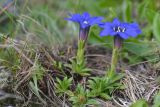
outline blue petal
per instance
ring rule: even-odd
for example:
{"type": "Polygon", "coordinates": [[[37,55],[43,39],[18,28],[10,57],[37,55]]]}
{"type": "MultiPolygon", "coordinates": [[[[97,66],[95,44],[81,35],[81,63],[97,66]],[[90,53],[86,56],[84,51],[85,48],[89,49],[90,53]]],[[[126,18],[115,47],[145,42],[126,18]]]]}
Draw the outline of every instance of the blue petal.
{"type": "Polygon", "coordinates": [[[112,24],[109,22],[103,23],[103,22],[99,24],[99,27],[104,28],[108,27],[112,27],[112,24]]]}
{"type": "Polygon", "coordinates": [[[107,22],[103,25],[99,27],[105,28],[104,29],[100,34],[100,36],[110,35],[113,36],[117,33],[113,31],[115,30],[112,29],[112,24],[109,22],[107,22]]]}
{"type": "Polygon", "coordinates": [[[126,33],[120,32],[118,34],[121,38],[126,39],[129,37],[126,33]]]}
{"type": "Polygon", "coordinates": [[[102,36],[108,36],[109,34],[107,30],[103,30],[100,32],[100,36],[104,37],[102,36]]]}
{"type": "Polygon", "coordinates": [[[100,24],[104,23],[100,21],[104,18],[100,17],[91,17],[91,16],[88,12],[84,12],[82,15],[78,14],[70,14],[70,17],[69,18],[65,18],[65,20],[67,20],[79,23],[79,24],[81,28],[85,28],[96,24],[100,24]],[[89,23],[84,23],[85,21],[89,23]]]}
{"type": "Polygon", "coordinates": [[[80,26],[81,28],[85,28],[91,26],[89,24],[85,24],[82,22],[80,22],[80,26]]]}
{"type": "Polygon", "coordinates": [[[113,31],[112,29],[108,28],[105,29],[100,32],[100,36],[106,36],[110,35],[113,31]]]}
{"type": "Polygon", "coordinates": [[[135,37],[139,34],[141,34],[142,33],[137,23],[133,23],[129,24],[129,25],[126,29],[125,33],[130,36],[135,37]]]}
{"type": "Polygon", "coordinates": [[[109,34],[112,36],[116,36],[118,33],[114,31],[113,31],[109,34]]]}
{"type": "Polygon", "coordinates": [[[123,30],[123,28],[127,29],[130,25],[130,24],[125,22],[121,22],[120,26],[123,30]]]}
{"type": "Polygon", "coordinates": [[[105,27],[105,23],[103,22],[97,25],[100,27],[103,28],[105,27]]]}
{"type": "Polygon", "coordinates": [[[129,36],[135,37],[139,34],[133,29],[128,29],[124,32],[129,36]]]}
{"type": "Polygon", "coordinates": [[[132,24],[131,22],[130,27],[136,31],[138,33],[136,34],[141,34],[142,33],[141,29],[140,29],[138,24],[135,22],[133,23],[132,24]]]}
{"type": "Polygon", "coordinates": [[[139,25],[135,22],[133,23],[132,23],[129,25],[135,28],[139,28],[139,25]]]}
{"type": "Polygon", "coordinates": [[[84,12],[82,15],[82,16],[84,20],[88,20],[88,19],[90,16],[91,15],[87,12],[84,12]]]}
{"type": "Polygon", "coordinates": [[[70,16],[69,14],[70,18],[65,18],[65,20],[67,20],[75,22],[80,22],[81,20],[81,15],[79,14],[70,14],[70,16]]]}
{"type": "Polygon", "coordinates": [[[112,22],[114,26],[119,26],[121,22],[120,22],[118,18],[114,18],[113,22],[112,22]]]}
{"type": "Polygon", "coordinates": [[[91,17],[88,21],[90,25],[101,24],[102,24],[104,23],[100,21],[104,19],[103,17],[91,17]]]}

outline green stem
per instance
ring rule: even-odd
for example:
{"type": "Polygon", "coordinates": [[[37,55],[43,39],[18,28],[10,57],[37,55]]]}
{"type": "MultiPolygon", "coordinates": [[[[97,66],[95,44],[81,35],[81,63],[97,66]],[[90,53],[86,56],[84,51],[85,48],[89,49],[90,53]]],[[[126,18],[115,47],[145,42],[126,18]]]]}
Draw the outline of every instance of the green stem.
{"type": "Polygon", "coordinates": [[[84,48],[85,42],[83,40],[79,40],[78,44],[77,57],[76,55],[77,59],[76,57],[77,63],[77,64],[81,64],[80,65],[84,63],[84,48]]]}
{"type": "Polygon", "coordinates": [[[119,49],[116,47],[115,46],[112,52],[112,57],[111,64],[111,68],[109,72],[107,74],[108,76],[112,76],[116,73],[116,69],[118,61],[118,56],[119,56],[118,52],[119,54],[119,49]]]}
{"type": "Polygon", "coordinates": [[[116,75],[116,68],[118,63],[119,51],[121,49],[123,40],[119,35],[115,35],[114,38],[114,45],[112,53],[111,67],[110,71],[108,71],[107,76],[108,76],[112,77],[115,73],[116,75]]]}

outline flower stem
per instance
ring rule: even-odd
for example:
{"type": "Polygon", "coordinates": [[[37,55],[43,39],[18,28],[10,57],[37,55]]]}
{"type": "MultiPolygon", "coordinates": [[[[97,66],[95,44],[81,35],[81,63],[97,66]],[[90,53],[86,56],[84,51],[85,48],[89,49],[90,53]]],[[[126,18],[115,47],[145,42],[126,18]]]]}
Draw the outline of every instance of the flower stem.
{"type": "Polygon", "coordinates": [[[84,55],[84,49],[85,41],[81,40],[79,40],[78,43],[78,47],[76,59],[77,59],[77,64],[82,65],[84,62],[84,58],[85,60],[84,55]]]}
{"type": "Polygon", "coordinates": [[[122,38],[117,35],[117,36],[114,37],[114,46],[112,52],[111,66],[111,68],[109,72],[106,74],[109,76],[113,76],[116,72],[116,70],[118,62],[119,52],[122,46],[122,40],[123,42],[122,38]]]}
{"type": "Polygon", "coordinates": [[[116,73],[116,69],[118,61],[118,55],[119,51],[118,53],[119,49],[115,47],[112,52],[111,66],[110,72],[109,75],[111,76],[116,73]]]}

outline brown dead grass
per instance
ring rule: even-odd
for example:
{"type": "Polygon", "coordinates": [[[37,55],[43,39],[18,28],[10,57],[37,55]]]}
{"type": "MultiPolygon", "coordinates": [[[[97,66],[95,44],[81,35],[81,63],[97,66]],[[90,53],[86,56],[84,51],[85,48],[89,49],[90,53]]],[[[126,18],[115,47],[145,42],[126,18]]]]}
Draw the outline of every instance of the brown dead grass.
{"type": "MultiPolygon", "coordinates": [[[[20,57],[21,63],[20,69],[17,72],[14,78],[15,78],[15,84],[13,88],[13,92],[22,96],[25,100],[24,100],[16,104],[21,107],[27,106],[36,105],[43,107],[47,107],[54,106],[58,107],[65,106],[70,106],[72,105],[68,102],[67,97],[58,97],[55,92],[55,78],[58,77],[63,78],[64,76],[60,69],[53,66],[53,61],[58,61],[63,63],[61,64],[65,64],[69,62],[69,58],[73,57],[74,56],[76,51],[75,52],[76,47],[72,47],[74,46],[72,44],[68,44],[68,45],[59,49],[59,52],[63,53],[65,53],[60,55],[60,53],[55,54],[53,51],[48,49],[41,46],[37,48],[31,49],[27,44],[25,41],[20,41],[12,40],[8,38],[7,42],[5,43],[3,48],[8,48],[8,46],[15,49],[15,50],[20,57]],[[32,80],[31,76],[37,61],[43,66],[46,72],[42,80],[38,82],[41,96],[46,103],[47,101],[47,104],[45,105],[37,99],[37,98],[33,93],[30,88],[28,84],[32,80]]],[[[121,64],[122,68],[126,70],[122,71],[123,72],[127,73],[125,77],[122,81],[126,88],[123,90],[118,90],[114,93],[113,94],[113,100],[111,101],[105,101],[101,99],[96,99],[101,103],[101,107],[129,107],[129,105],[139,99],[143,98],[152,103],[153,99],[153,97],[157,91],[160,87],[159,83],[157,79],[158,75],[158,70],[154,68],[152,64],[146,62],[144,63],[139,64],[132,66],[123,66],[123,64],[121,64]]],[[[86,55],[88,63],[88,65],[87,66],[93,69],[92,75],[95,76],[105,75],[106,69],[110,66],[111,54],[111,50],[105,48],[101,46],[96,46],[88,45],[86,50],[86,55]]],[[[64,72],[69,76],[71,76],[71,71],[67,68],[63,67],[64,72]]]]}

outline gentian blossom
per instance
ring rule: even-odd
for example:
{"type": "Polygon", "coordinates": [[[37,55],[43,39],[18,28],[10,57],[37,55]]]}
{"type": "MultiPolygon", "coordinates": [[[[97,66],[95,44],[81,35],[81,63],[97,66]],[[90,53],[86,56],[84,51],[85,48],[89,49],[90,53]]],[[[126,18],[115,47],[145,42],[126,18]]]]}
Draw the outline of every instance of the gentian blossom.
{"type": "Polygon", "coordinates": [[[101,31],[100,36],[106,36],[111,35],[109,36],[114,36],[115,47],[116,45],[119,49],[120,48],[122,43],[121,43],[123,39],[128,39],[130,37],[135,37],[140,34],[141,34],[141,31],[138,24],[136,22],[132,23],[121,22],[116,18],[112,21],[114,22],[107,22],[103,24],[98,25],[103,28],[105,29],[101,31]]]}
{"type": "Polygon", "coordinates": [[[79,39],[82,40],[86,41],[88,37],[88,32],[89,34],[90,27],[96,24],[98,25],[103,23],[100,21],[104,18],[102,17],[95,17],[90,15],[89,13],[85,12],[82,14],[72,14],[68,15],[71,17],[69,18],[64,18],[67,20],[78,23],[80,28],[79,35],[79,39]]]}

